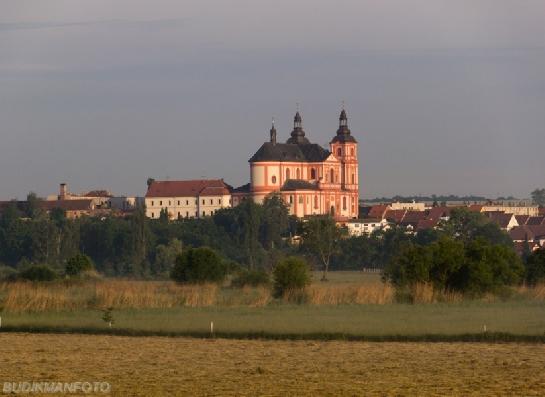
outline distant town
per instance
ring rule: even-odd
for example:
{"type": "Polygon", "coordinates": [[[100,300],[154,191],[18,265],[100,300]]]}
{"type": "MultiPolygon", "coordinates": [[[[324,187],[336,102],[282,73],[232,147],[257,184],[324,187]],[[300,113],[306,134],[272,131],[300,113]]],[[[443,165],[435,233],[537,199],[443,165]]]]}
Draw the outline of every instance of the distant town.
{"type": "MultiPolygon", "coordinates": [[[[142,196],[130,196],[116,195],[107,190],[92,190],[78,194],[70,192],[68,183],[61,183],[57,194],[50,195],[43,199],[30,194],[26,201],[0,201],[0,214],[9,204],[24,208],[31,199],[39,209],[49,212],[56,208],[64,211],[67,218],[115,216],[122,217],[130,215],[137,207],[144,207],[146,216],[152,219],[159,219],[163,213],[169,220],[211,217],[220,209],[233,207],[248,199],[260,204],[271,194],[279,195],[288,208],[290,215],[299,218],[321,215],[330,215],[353,236],[370,235],[375,232],[387,230],[395,226],[403,227],[410,234],[416,234],[424,230],[437,228],[441,222],[448,221],[452,209],[464,207],[473,212],[482,213],[509,234],[519,254],[545,247],[545,208],[530,201],[510,197],[493,200],[478,196],[465,196],[398,197],[367,200],[359,200],[358,145],[348,126],[348,116],[343,108],[339,117],[339,128],[331,140],[329,150],[310,142],[304,130],[301,115],[298,111],[294,117],[293,130],[285,143],[279,143],[274,121],[269,132],[269,140],[263,144],[249,160],[251,179],[248,184],[234,188],[222,179],[174,180],[156,180],[148,177],[146,194],[142,196]]],[[[544,196],[545,192],[537,190],[537,196],[544,196]]]]}

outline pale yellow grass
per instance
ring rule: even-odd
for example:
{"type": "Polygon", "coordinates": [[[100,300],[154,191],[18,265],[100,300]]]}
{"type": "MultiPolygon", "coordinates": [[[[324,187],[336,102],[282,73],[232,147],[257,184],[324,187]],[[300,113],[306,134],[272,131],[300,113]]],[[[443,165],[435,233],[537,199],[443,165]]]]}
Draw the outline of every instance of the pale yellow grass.
{"type": "Polygon", "coordinates": [[[313,284],[307,289],[308,297],[308,302],[315,305],[328,305],[351,304],[383,304],[392,303],[394,299],[394,291],[390,284],[379,283],[360,285],[328,285],[328,283],[318,284],[313,284]]]}
{"type": "Polygon", "coordinates": [[[0,379],[4,382],[33,381],[64,382],[89,381],[105,381],[111,384],[113,396],[255,396],[259,395],[274,396],[487,396],[542,396],[545,389],[545,345],[541,344],[392,343],[282,341],[199,340],[182,338],[93,336],[74,335],[0,334],[2,353],[0,357],[0,379]]]}

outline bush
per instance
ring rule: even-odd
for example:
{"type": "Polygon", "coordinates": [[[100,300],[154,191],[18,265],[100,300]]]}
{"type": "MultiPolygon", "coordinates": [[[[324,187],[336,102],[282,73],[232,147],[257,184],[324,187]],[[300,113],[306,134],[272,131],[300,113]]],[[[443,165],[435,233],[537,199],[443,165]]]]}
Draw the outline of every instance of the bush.
{"type": "Polygon", "coordinates": [[[300,291],[310,284],[310,270],[306,261],[297,257],[288,257],[277,264],[273,270],[274,284],[274,297],[281,297],[287,293],[293,293],[293,291],[300,291]]]}
{"type": "Polygon", "coordinates": [[[94,266],[91,259],[87,255],[83,254],[78,254],[68,260],[66,266],[65,271],[66,275],[73,277],[78,276],[85,272],[94,270],[94,266]]]}
{"type": "Polygon", "coordinates": [[[266,286],[270,285],[271,280],[269,274],[262,270],[244,270],[239,272],[236,277],[232,281],[232,286],[237,288],[241,288],[245,286],[250,286],[254,287],[261,286],[266,286]]]}
{"type": "Polygon", "coordinates": [[[534,252],[528,257],[526,265],[526,280],[530,285],[534,285],[541,282],[545,281],[545,249],[541,249],[534,252]]]}
{"type": "Polygon", "coordinates": [[[25,270],[20,273],[20,278],[31,281],[51,281],[55,280],[58,276],[56,272],[47,265],[32,265],[25,270]]]}
{"type": "Polygon", "coordinates": [[[13,268],[9,266],[1,265],[0,266],[0,281],[14,281],[17,277],[17,271],[13,268]]]}
{"type": "Polygon", "coordinates": [[[190,249],[187,250],[176,258],[175,264],[171,272],[171,278],[175,281],[183,283],[188,283],[199,284],[209,282],[220,282],[225,279],[227,272],[227,267],[223,261],[215,251],[206,247],[200,247],[202,248],[190,249]]]}

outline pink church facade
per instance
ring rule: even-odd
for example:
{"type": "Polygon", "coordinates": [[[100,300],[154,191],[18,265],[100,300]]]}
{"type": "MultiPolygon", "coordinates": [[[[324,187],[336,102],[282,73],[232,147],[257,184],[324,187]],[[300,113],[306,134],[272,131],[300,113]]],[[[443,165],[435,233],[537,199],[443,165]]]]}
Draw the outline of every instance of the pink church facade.
{"type": "Polygon", "coordinates": [[[339,221],[344,221],[358,217],[359,186],[358,163],[358,143],[349,130],[346,113],[343,109],[339,118],[339,127],[327,150],[316,144],[312,144],[306,137],[299,112],[295,115],[293,131],[286,143],[278,143],[276,130],[274,124],[270,131],[270,140],[262,145],[249,161],[251,178],[250,183],[234,190],[232,194],[233,205],[237,205],[243,200],[249,198],[260,204],[269,194],[279,194],[287,205],[291,214],[300,217],[331,214],[339,221]]]}

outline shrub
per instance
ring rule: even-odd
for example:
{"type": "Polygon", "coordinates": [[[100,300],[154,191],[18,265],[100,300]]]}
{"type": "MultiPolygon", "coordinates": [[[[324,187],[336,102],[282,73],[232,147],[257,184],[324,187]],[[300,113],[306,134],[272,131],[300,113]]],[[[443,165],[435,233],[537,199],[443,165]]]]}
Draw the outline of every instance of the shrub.
{"type": "Polygon", "coordinates": [[[58,276],[56,272],[47,265],[32,265],[25,270],[20,273],[20,278],[31,281],[50,281],[55,280],[58,276]]]}
{"type": "Polygon", "coordinates": [[[237,288],[241,288],[245,286],[250,286],[254,287],[261,286],[266,286],[270,285],[270,277],[268,273],[262,270],[243,270],[238,273],[236,277],[232,281],[232,286],[237,288]]]}
{"type": "Polygon", "coordinates": [[[0,265],[0,281],[14,281],[17,277],[17,272],[14,268],[10,267],[11,266],[0,265]]]}
{"type": "Polygon", "coordinates": [[[223,261],[215,251],[206,247],[200,247],[202,248],[190,249],[187,250],[176,258],[175,264],[171,272],[171,278],[175,281],[183,283],[187,283],[200,284],[208,282],[220,282],[224,280],[227,273],[227,267],[223,261]]]}
{"type": "Polygon", "coordinates": [[[274,297],[280,297],[289,292],[305,289],[304,288],[310,284],[310,272],[309,267],[306,261],[297,257],[287,257],[287,258],[279,262],[275,267],[273,271],[274,283],[274,297]]]}
{"type": "Polygon", "coordinates": [[[530,285],[534,285],[541,282],[545,281],[545,249],[541,249],[534,252],[528,257],[526,265],[526,280],[530,285]]]}
{"type": "Polygon", "coordinates": [[[69,259],[67,262],[65,270],[66,275],[73,277],[81,275],[84,272],[90,271],[94,269],[94,266],[91,259],[86,255],[80,253],[69,259]]]}

